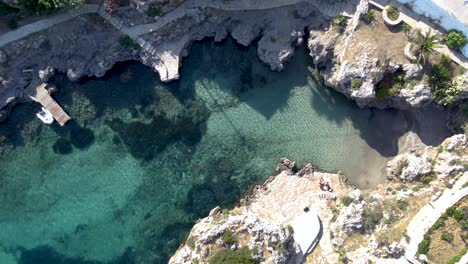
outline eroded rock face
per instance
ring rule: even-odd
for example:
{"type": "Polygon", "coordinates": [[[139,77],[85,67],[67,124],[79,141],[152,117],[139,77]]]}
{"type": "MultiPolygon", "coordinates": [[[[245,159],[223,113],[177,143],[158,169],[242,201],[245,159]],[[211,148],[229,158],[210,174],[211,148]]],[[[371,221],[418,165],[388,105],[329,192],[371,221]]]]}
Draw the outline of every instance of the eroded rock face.
{"type": "Polygon", "coordinates": [[[408,182],[416,180],[420,178],[420,176],[429,174],[432,170],[432,166],[431,161],[427,154],[418,155],[415,153],[409,153],[407,154],[399,155],[387,164],[387,174],[389,179],[396,179],[400,180],[404,182],[408,182]]]}
{"type": "Polygon", "coordinates": [[[186,263],[189,264],[199,260],[199,263],[207,263],[208,259],[221,250],[226,249],[236,249],[243,248],[256,249],[256,254],[252,257],[262,263],[295,263],[295,259],[300,257],[301,252],[297,245],[295,244],[291,233],[279,224],[266,219],[243,213],[236,214],[235,212],[223,213],[219,210],[213,210],[208,217],[203,219],[194,226],[185,245],[182,246],[170,260],[169,263],[174,264],[186,263]],[[234,239],[234,242],[230,243],[223,242],[222,235],[229,231],[234,239]]]}
{"type": "Polygon", "coordinates": [[[427,147],[421,151],[415,151],[399,155],[387,163],[387,178],[390,180],[394,180],[408,182],[420,180],[422,176],[431,174],[431,175],[441,179],[449,177],[454,177],[461,174],[465,171],[464,166],[468,161],[467,139],[465,134],[457,134],[447,139],[438,147],[427,147]]]}
{"type": "Polygon", "coordinates": [[[363,226],[363,217],[365,201],[360,201],[360,190],[351,192],[352,197],[359,198],[354,200],[357,202],[349,204],[346,208],[342,209],[335,222],[331,226],[331,231],[333,232],[334,236],[332,240],[333,245],[337,247],[341,246],[344,242],[345,237],[347,232],[354,232],[362,230],[363,226]]]}

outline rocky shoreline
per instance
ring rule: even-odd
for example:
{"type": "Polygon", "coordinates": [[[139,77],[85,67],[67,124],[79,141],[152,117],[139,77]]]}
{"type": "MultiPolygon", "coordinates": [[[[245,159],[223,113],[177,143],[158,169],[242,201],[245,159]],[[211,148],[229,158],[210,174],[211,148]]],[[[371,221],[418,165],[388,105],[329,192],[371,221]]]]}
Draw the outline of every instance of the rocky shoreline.
{"type": "MultiPolygon", "coordinates": [[[[408,79],[418,76],[421,70],[416,64],[396,62],[389,58],[381,58],[374,52],[369,52],[377,48],[370,42],[361,47],[364,53],[352,57],[346,56],[347,49],[352,48],[353,38],[362,16],[369,8],[368,2],[353,0],[336,2],[332,5],[324,4],[322,0],[308,1],[292,0],[274,1],[264,6],[253,6],[248,3],[231,4],[227,1],[205,1],[187,0],[174,3],[170,0],[164,10],[166,14],[156,18],[152,24],[150,19],[141,19],[145,5],[137,1],[132,2],[132,7],[127,7],[111,16],[90,14],[78,17],[4,46],[0,52],[0,109],[0,119],[5,119],[9,107],[15,103],[30,100],[34,84],[38,81],[48,81],[56,73],[65,73],[70,80],[78,80],[84,76],[92,76],[101,77],[119,61],[137,60],[152,68],[159,73],[161,80],[168,81],[178,79],[183,56],[188,56],[191,43],[208,37],[220,42],[229,35],[241,45],[246,46],[257,43],[259,58],[273,70],[282,70],[292,55],[296,47],[306,42],[318,71],[326,84],[354,101],[361,107],[393,108],[404,109],[424,106],[434,101],[429,86],[414,81],[397,95],[382,99],[376,97],[376,87],[386,73],[393,73],[398,70],[404,71],[408,79]],[[348,24],[342,31],[332,24],[332,18],[344,12],[348,17],[348,24]],[[356,78],[360,78],[360,86],[351,88],[351,83],[356,78]],[[136,42],[121,40],[127,32],[136,42]],[[121,30],[115,27],[116,22],[121,30]]],[[[457,101],[463,100],[468,94],[468,87],[458,96],[457,101]]],[[[461,81],[467,83],[468,73],[464,73],[461,81]]]]}
{"type": "Polygon", "coordinates": [[[405,228],[417,212],[430,201],[436,201],[441,195],[443,190],[452,188],[457,181],[467,181],[466,162],[468,146],[465,134],[458,134],[447,139],[437,148],[429,147],[417,153],[413,152],[401,155],[388,162],[388,183],[371,190],[360,190],[347,184],[344,175],[320,172],[310,164],[305,164],[299,168],[294,161],[283,158],[276,169],[277,175],[270,177],[262,184],[255,187],[252,193],[243,198],[237,206],[231,209],[214,208],[207,217],[199,220],[192,229],[188,238],[171,258],[170,264],[193,263],[208,263],[221,252],[248,249],[254,260],[260,263],[338,263],[343,260],[352,263],[409,263],[404,256],[409,240],[405,228]],[[322,228],[319,243],[310,255],[304,254],[293,237],[294,231],[291,227],[291,222],[304,213],[303,208],[309,208],[317,213],[320,219],[322,228]],[[322,191],[319,186],[321,178],[330,178],[333,188],[333,192],[322,191]],[[402,167],[401,159],[408,159],[402,167]]]}

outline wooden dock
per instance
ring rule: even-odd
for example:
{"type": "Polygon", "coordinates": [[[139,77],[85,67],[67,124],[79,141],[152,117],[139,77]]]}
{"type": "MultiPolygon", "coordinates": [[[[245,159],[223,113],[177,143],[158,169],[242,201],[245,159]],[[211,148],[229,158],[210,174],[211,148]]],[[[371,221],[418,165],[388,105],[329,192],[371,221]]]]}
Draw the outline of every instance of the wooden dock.
{"type": "Polygon", "coordinates": [[[31,97],[32,99],[41,104],[44,108],[50,112],[55,120],[62,126],[64,126],[71,118],[61,107],[55,100],[51,97],[46,88],[47,84],[46,83],[42,83],[36,86],[36,95],[31,97]]]}

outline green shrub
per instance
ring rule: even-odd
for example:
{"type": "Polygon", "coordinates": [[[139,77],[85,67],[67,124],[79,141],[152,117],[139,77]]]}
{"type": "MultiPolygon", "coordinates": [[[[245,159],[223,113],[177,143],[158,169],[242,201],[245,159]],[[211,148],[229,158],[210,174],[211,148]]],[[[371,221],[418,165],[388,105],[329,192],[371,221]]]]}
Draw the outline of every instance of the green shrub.
{"type": "MultiPolygon", "coordinates": [[[[396,188],[397,191],[408,190],[408,186],[405,184],[399,184],[396,188]]],[[[405,161],[404,164],[407,164],[405,161]]],[[[406,166],[408,165],[403,165],[406,166]]]]}
{"type": "Polygon", "coordinates": [[[336,17],[332,20],[332,25],[338,28],[340,31],[344,29],[347,25],[348,19],[347,17],[343,15],[340,15],[336,17]]]}
{"type": "Polygon", "coordinates": [[[131,48],[135,50],[141,49],[140,48],[140,46],[132,39],[127,35],[123,36],[122,35],[119,39],[119,44],[123,46],[131,48]]]}
{"type": "Polygon", "coordinates": [[[292,226],[291,225],[287,225],[287,231],[288,229],[289,233],[294,234],[294,230],[292,226]]]}
{"type": "Polygon", "coordinates": [[[448,208],[447,208],[445,212],[446,215],[449,216],[453,216],[455,209],[453,206],[448,208]]]}
{"type": "Polygon", "coordinates": [[[10,18],[7,22],[7,26],[11,29],[16,29],[18,27],[17,23],[17,19],[15,18],[10,18]]]}
{"type": "Polygon", "coordinates": [[[467,44],[467,39],[465,35],[460,31],[452,29],[453,30],[449,30],[447,34],[445,36],[445,41],[448,47],[452,49],[459,49],[465,45],[467,44]]]}
{"type": "Polygon", "coordinates": [[[383,82],[379,82],[381,83],[378,83],[375,91],[377,100],[378,99],[382,99],[396,95],[396,90],[392,87],[391,87],[387,84],[383,82]]]}
{"type": "Polygon", "coordinates": [[[403,23],[403,26],[402,26],[405,31],[409,31],[413,28],[408,24],[406,23],[403,23]]]}
{"type": "Polygon", "coordinates": [[[465,254],[467,253],[468,249],[466,248],[463,249],[455,256],[446,263],[449,264],[454,264],[460,262],[460,261],[465,254]]]}
{"type": "Polygon", "coordinates": [[[369,9],[364,16],[365,21],[370,22],[374,20],[375,20],[375,13],[374,11],[369,9]]]}
{"type": "Polygon", "coordinates": [[[375,238],[377,243],[380,245],[388,246],[389,245],[393,242],[392,239],[392,232],[388,232],[388,230],[382,230],[376,233],[375,234],[375,238]]]}
{"type": "Polygon", "coordinates": [[[460,224],[462,228],[462,229],[466,230],[464,229],[468,229],[468,221],[464,220],[460,221],[460,224]]]}
{"type": "Polygon", "coordinates": [[[345,196],[341,198],[341,202],[346,206],[348,206],[355,200],[351,197],[346,195],[347,196],[345,196]]]}
{"type": "Polygon", "coordinates": [[[193,250],[195,247],[195,242],[192,236],[191,236],[187,239],[186,243],[189,248],[193,250]]]}
{"type": "Polygon", "coordinates": [[[339,256],[339,261],[344,262],[342,263],[347,263],[348,259],[346,253],[346,251],[342,248],[340,248],[337,252],[339,256]]]}
{"type": "Polygon", "coordinates": [[[428,184],[434,180],[435,180],[436,176],[432,173],[429,174],[423,175],[420,177],[420,181],[425,184],[428,184]]]}
{"type": "Polygon", "coordinates": [[[161,6],[157,3],[151,3],[148,7],[146,11],[147,16],[151,17],[160,16],[162,12],[161,6]]]}
{"type": "Polygon", "coordinates": [[[360,88],[362,84],[362,80],[360,78],[356,78],[352,80],[351,83],[351,88],[354,89],[358,89],[360,88]]]}
{"type": "Polygon", "coordinates": [[[226,230],[221,237],[221,238],[226,244],[230,245],[235,243],[235,238],[232,232],[233,231],[227,230],[226,230]]]}
{"type": "Polygon", "coordinates": [[[442,54],[440,60],[441,63],[445,65],[447,65],[453,60],[450,57],[444,54],[442,54]]]}
{"type": "Polygon", "coordinates": [[[409,205],[408,201],[404,199],[400,199],[402,200],[397,200],[397,206],[400,210],[404,210],[407,209],[407,208],[409,205]]]}
{"type": "Polygon", "coordinates": [[[433,65],[430,71],[430,76],[431,80],[434,84],[435,81],[437,83],[447,81],[451,79],[451,74],[447,68],[439,64],[434,64],[436,65],[433,65]]]}
{"type": "Polygon", "coordinates": [[[441,239],[446,241],[448,242],[452,242],[454,238],[454,235],[451,233],[447,232],[443,232],[441,235],[441,239]]]}
{"type": "Polygon", "coordinates": [[[249,249],[245,248],[244,248],[239,249],[234,251],[229,249],[225,249],[215,254],[209,261],[210,264],[256,264],[257,262],[253,259],[251,255],[252,253],[249,249]]]}
{"type": "Polygon", "coordinates": [[[84,0],[18,0],[18,5],[24,10],[30,13],[46,14],[57,10],[69,8],[76,8],[81,6],[84,4],[84,0]]]}
{"type": "Polygon", "coordinates": [[[404,71],[397,71],[394,76],[394,82],[398,85],[402,87],[405,83],[405,77],[406,75],[404,71]]]}
{"type": "Polygon", "coordinates": [[[463,216],[463,212],[459,210],[454,210],[453,214],[453,218],[457,221],[460,222],[462,220],[463,216]]]}
{"type": "Polygon", "coordinates": [[[5,16],[7,15],[14,14],[18,13],[19,10],[16,8],[11,7],[4,4],[5,3],[0,3],[0,16],[5,16]]]}
{"type": "MultiPolygon", "coordinates": [[[[408,159],[404,158],[398,162],[397,167],[395,169],[395,174],[398,176],[400,176],[403,170],[408,167],[409,163],[408,159]]],[[[401,190],[402,189],[398,189],[402,186],[400,184],[397,188],[397,190],[401,190]]]]}
{"type": "Polygon", "coordinates": [[[399,17],[400,13],[396,7],[389,5],[386,9],[388,17],[392,20],[397,20],[399,17]]]}
{"type": "Polygon", "coordinates": [[[418,254],[427,254],[429,250],[430,242],[431,241],[427,238],[424,238],[420,243],[418,246],[418,254]]]}
{"type": "Polygon", "coordinates": [[[368,206],[364,208],[363,215],[363,226],[366,231],[372,231],[380,222],[383,217],[382,209],[378,206],[368,206]]]}

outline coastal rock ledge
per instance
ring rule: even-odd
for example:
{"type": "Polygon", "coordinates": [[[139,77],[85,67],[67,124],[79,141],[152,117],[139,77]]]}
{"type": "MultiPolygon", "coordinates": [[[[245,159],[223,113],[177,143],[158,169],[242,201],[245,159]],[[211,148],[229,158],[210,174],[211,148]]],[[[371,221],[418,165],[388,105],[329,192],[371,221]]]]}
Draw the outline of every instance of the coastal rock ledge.
{"type": "Polygon", "coordinates": [[[102,77],[118,61],[138,60],[158,72],[162,81],[170,81],[178,78],[183,56],[187,56],[192,42],[209,37],[218,42],[230,36],[243,46],[251,45],[255,41],[258,46],[258,55],[261,60],[270,66],[272,70],[282,70],[297,46],[304,42],[305,28],[328,28],[331,19],[341,13],[354,14],[358,0],[337,1],[332,4],[322,0],[300,0],[245,1],[186,0],[165,2],[169,7],[163,6],[161,15],[153,18],[143,13],[146,5],[140,1],[132,1],[132,6],[124,8],[110,15],[103,11],[82,15],[1,46],[2,63],[0,65],[0,108],[5,107],[8,103],[28,100],[38,80],[53,81],[52,73],[65,73],[70,80],[77,80],[84,76],[102,77]]]}

